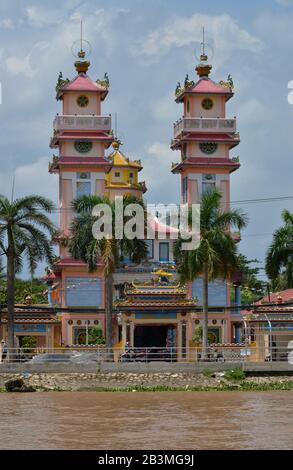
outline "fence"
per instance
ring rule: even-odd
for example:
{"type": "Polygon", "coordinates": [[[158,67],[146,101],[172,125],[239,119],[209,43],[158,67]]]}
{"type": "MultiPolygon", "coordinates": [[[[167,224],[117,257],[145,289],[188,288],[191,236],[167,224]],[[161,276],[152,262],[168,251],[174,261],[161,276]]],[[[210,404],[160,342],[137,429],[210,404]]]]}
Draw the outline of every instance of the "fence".
{"type": "Polygon", "coordinates": [[[290,361],[290,354],[292,354],[288,348],[288,343],[281,346],[269,346],[265,344],[261,347],[256,347],[255,345],[231,346],[222,345],[209,347],[204,358],[203,357],[201,347],[178,348],[137,348],[131,347],[122,349],[116,348],[108,349],[104,347],[96,347],[90,346],[81,348],[76,346],[63,348],[17,348],[0,352],[0,363],[11,362],[17,362],[21,363],[26,362],[37,364],[56,363],[84,364],[106,362],[134,362],[138,363],[161,362],[167,362],[171,363],[178,362],[215,362],[236,363],[243,362],[290,361]]]}

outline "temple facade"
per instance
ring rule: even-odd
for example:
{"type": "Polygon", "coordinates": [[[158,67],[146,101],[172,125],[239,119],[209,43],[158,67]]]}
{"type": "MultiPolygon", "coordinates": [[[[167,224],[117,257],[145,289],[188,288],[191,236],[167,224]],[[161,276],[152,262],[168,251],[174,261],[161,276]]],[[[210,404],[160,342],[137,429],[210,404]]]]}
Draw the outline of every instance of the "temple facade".
{"type": "MultiPolygon", "coordinates": [[[[60,343],[67,346],[89,344],[96,330],[100,330],[101,336],[105,334],[105,290],[102,261],[98,264],[95,273],[90,273],[84,263],[71,257],[67,249],[73,215],[71,205],[73,200],[83,195],[95,195],[106,196],[113,200],[117,196],[129,194],[142,198],[147,189],[145,182],[138,179],[142,166],[140,159],[131,160],[121,149],[121,142],[113,136],[111,118],[102,114],[102,106],[109,90],[109,80],[106,73],[103,80],[93,81],[88,74],[89,63],[81,50],[75,65],[77,75],[72,79],[65,79],[59,74],[56,99],[61,103],[60,113],[55,117],[53,135],[49,146],[57,150],[49,166],[49,171],[59,175],[59,232],[56,238],[60,256],[52,271],[46,276],[50,306],[59,309],[62,328],[60,343]]],[[[128,343],[135,347],[166,347],[172,336],[172,348],[190,348],[193,344],[192,339],[196,329],[201,323],[202,281],[201,276],[188,286],[180,286],[173,257],[174,232],[179,229],[163,223],[153,214],[151,221],[155,239],[148,240],[148,258],[138,266],[126,259],[122,260],[114,275],[114,306],[113,341],[116,346],[123,347],[128,343]]],[[[236,118],[226,118],[226,103],[233,95],[232,81],[216,83],[208,77],[212,68],[207,63],[207,56],[201,55],[201,63],[195,68],[199,77],[196,83],[187,77],[183,87],[178,84],[176,91],[176,102],[183,104],[183,118],[174,124],[174,137],[170,148],[180,151],[180,162],[172,165],[172,172],[181,175],[181,202],[190,204],[199,202],[202,194],[208,187],[219,187],[223,194],[223,207],[230,207],[230,174],[239,168],[239,161],[229,157],[229,151],[239,143],[239,136],[236,130],[236,118]]],[[[232,280],[217,279],[209,284],[210,311],[209,330],[211,342],[216,343],[241,342],[241,317],[237,309],[229,308],[231,284],[236,292],[236,303],[239,298],[239,286],[234,286],[232,280]]]]}

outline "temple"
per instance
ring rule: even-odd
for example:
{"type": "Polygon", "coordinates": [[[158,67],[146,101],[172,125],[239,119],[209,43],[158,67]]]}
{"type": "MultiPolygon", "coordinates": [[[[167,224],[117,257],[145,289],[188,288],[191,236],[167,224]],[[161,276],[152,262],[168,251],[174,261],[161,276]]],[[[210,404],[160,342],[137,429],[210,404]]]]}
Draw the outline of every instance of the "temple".
{"type": "MultiPolygon", "coordinates": [[[[72,80],[59,75],[56,88],[56,97],[61,109],[54,119],[53,130],[50,147],[56,151],[49,165],[49,171],[59,176],[59,230],[55,238],[59,251],[59,256],[53,268],[46,275],[49,304],[47,309],[38,311],[33,321],[31,312],[27,312],[28,318],[42,338],[39,343],[46,346],[81,346],[95,344],[95,339],[105,337],[105,286],[102,260],[97,264],[96,271],[92,273],[84,262],[72,258],[68,249],[71,223],[73,219],[72,202],[81,195],[95,195],[106,196],[113,201],[116,196],[131,194],[142,199],[147,190],[146,183],[139,178],[142,167],[140,159],[130,159],[112,130],[111,115],[103,115],[102,107],[109,91],[110,85],[107,72],[102,79],[94,80],[87,74],[90,64],[82,48],[75,63],[76,75],[72,80]]],[[[174,235],[178,228],[164,223],[154,213],[150,219],[155,238],[147,240],[148,258],[138,266],[124,258],[114,274],[114,303],[113,344],[124,349],[126,343],[136,347],[179,348],[178,356],[181,360],[188,356],[190,347],[194,345],[194,335],[202,321],[202,277],[197,278],[191,285],[180,285],[173,254],[174,235]]],[[[240,167],[238,158],[230,158],[229,151],[239,143],[239,136],[236,130],[236,118],[226,118],[226,102],[233,97],[233,83],[230,77],[227,82],[216,83],[209,77],[212,67],[208,64],[207,57],[203,52],[200,63],[196,67],[197,81],[190,80],[187,75],[183,86],[177,84],[175,101],[183,106],[183,117],[174,124],[174,136],[170,148],[180,151],[180,161],[172,166],[172,172],[181,176],[181,203],[199,203],[202,194],[209,188],[218,187],[223,195],[223,207],[230,207],[230,174],[240,167]]],[[[239,283],[232,279],[217,279],[209,284],[209,338],[211,343],[237,343],[241,341],[242,322],[239,307],[239,283]],[[235,289],[235,307],[230,302],[231,288],[235,289]]],[[[26,311],[23,307],[20,311],[22,319],[26,311]]],[[[234,234],[235,239],[239,239],[239,234],[234,234]]],[[[28,328],[26,333],[34,335],[28,328]]]]}

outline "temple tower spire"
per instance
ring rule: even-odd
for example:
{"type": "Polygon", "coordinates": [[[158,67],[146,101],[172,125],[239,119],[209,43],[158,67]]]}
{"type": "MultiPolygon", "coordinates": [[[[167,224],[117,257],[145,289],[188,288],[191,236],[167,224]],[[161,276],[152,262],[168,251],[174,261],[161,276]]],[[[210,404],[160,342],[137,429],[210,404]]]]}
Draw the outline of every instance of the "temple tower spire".
{"type": "MultiPolygon", "coordinates": [[[[195,68],[198,77],[196,82],[187,76],[182,87],[179,81],[175,93],[175,101],[183,105],[183,117],[174,123],[174,135],[171,144],[171,149],[180,151],[180,162],[172,164],[172,172],[180,175],[181,181],[181,202],[188,205],[200,203],[202,195],[210,189],[216,188],[222,192],[222,208],[228,208],[230,204],[230,174],[239,168],[239,157],[230,158],[230,150],[239,144],[239,136],[236,130],[236,118],[226,117],[226,104],[233,96],[233,82],[230,76],[224,81],[216,82],[209,77],[213,66],[208,63],[207,48],[204,28],[203,30],[202,49],[199,62],[195,68]]],[[[230,304],[230,289],[228,281],[218,279],[209,284],[209,294],[210,306],[217,307],[223,312],[213,324],[227,324],[227,328],[220,327],[217,342],[231,341],[236,334],[232,333],[239,321],[233,323],[233,314],[229,311],[225,312],[223,307],[230,304]]],[[[202,286],[202,280],[200,276],[193,283],[192,289],[193,295],[198,297],[201,304],[202,286]]]]}

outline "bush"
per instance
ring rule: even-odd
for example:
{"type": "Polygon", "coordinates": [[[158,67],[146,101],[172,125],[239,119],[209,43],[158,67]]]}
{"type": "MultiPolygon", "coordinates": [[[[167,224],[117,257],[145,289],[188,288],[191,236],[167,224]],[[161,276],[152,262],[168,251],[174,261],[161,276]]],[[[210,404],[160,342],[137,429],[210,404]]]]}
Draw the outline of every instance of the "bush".
{"type": "Polygon", "coordinates": [[[214,372],[210,369],[204,369],[203,368],[202,373],[205,377],[210,377],[208,378],[212,377],[212,376],[214,372]]]}
{"type": "Polygon", "coordinates": [[[244,371],[242,369],[238,368],[234,369],[232,369],[225,371],[225,373],[224,377],[228,380],[234,380],[239,381],[244,380],[246,376],[244,371]]]}

